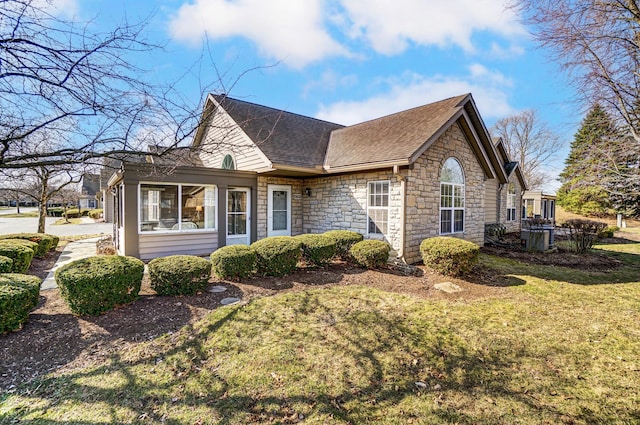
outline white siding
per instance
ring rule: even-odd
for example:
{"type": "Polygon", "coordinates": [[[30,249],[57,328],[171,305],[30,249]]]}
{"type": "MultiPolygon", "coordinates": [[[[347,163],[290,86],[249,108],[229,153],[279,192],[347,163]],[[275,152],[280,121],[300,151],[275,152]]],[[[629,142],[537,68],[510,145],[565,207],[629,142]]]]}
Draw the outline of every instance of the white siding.
{"type": "Polygon", "coordinates": [[[200,154],[201,159],[205,167],[216,168],[220,168],[225,155],[230,154],[234,157],[235,165],[237,170],[253,171],[270,167],[271,165],[262,152],[236,124],[228,114],[222,110],[218,109],[207,128],[202,140],[202,150],[200,154]]]}
{"type": "Polygon", "coordinates": [[[498,183],[497,179],[491,179],[486,181],[485,186],[486,186],[485,203],[485,224],[490,224],[498,222],[497,209],[497,193],[498,183]]]}
{"type": "Polygon", "coordinates": [[[144,234],[139,234],[139,258],[143,260],[148,260],[153,258],[171,255],[196,255],[200,256],[209,255],[218,248],[218,232],[191,232],[191,233],[159,234],[150,235],[144,234]]]}

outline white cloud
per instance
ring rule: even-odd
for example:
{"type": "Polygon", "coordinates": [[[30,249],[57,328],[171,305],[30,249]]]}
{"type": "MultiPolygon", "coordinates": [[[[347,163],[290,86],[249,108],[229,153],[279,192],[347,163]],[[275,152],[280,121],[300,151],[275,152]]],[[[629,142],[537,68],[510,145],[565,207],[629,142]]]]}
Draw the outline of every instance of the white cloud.
{"type": "Polygon", "coordinates": [[[470,65],[468,76],[436,76],[428,77],[416,74],[405,74],[399,79],[394,79],[387,81],[389,89],[382,93],[361,101],[338,102],[330,105],[321,105],[316,116],[317,118],[346,125],[350,125],[447,98],[471,92],[484,119],[490,118],[497,119],[512,114],[517,111],[509,104],[508,95],[512,82],[501,73],[489,70],[478,64],[470,65]]]}
{"type": "Polygon", "coordinates": [[[494,58],[501,59],[508,59],[519,56],[523,55],[525,53],[525,49],[521,46],[515,44],[511,44],[505,48],[494,42],[491,46],[489,53],[488,52],[489,56],[494,58]]]}
{"type": "Polygon", "coordinates": [[[177,39],[195,43],[201,42],[204,34],[213,39],[241,36],[254,42],[263,56],[282,61],[292,67],[299,68],[329,56],[348,55],[347,50],[337,42],[326,32],[324,25],[323,0],[292,1],[288,0],[196,0],[192,3],[183,5],[178,11],[170,25],[172,33],[177,39]]]}
{"type": "Polygon", "coordinates": [[[358,83],[358,78],[356,74],[342,75],[330,69],[325,71],[321,74],[319,79],[308,82],[303,89],[303,97],[306,97],[311,91],[318,90],[325,92],[333,92],[339,88],[351,87],[358,83]]]}
{"type": "Polygon", "coordinates": [[[487,31],[505,36],[521,35],[525,33],[513,9],[506,7],[505,1],[487,0],[451,0],[445,1],[399,0],[390,1],[386,0],[340,0],[349,18],[348,31],[352,38],[365,38],[377,52],[388,55],[398,54],[403,51],[412,43],[423,45],[435,45],[442,47],[457,45],[468,51],[475,51],[471,38],[474,31],[487,31]]]}
{"type": "Polygon", "coordinates": [[[36,0],[31,3],[34,7],[45,10],[46,12],[57,16],[61,16],[67,18],[76,18],[79,11],[79,7],[78,0],[58,0],[54,1],[40,0],[36,0]]]}

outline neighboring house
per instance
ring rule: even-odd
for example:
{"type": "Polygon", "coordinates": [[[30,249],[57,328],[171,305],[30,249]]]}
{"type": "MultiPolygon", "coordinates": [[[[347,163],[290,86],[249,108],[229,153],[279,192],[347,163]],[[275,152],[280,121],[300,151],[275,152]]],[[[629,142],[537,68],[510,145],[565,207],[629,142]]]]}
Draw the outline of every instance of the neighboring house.
{"type": "Polygon", "coordinates": [[[120,253],[146,259],[177,253],[205,255],[224,245],[250,242],[269,236],[324,232],[331,229],[348,229],[362,233],[366,238],[387,240],[397,256],[409,263],[420,261],[419,245],[423,239],[439,235],[459,237],[483,245],[486,219],[518,222],[520,215],[511,210],[520,206],[520,191],[526,187],[519,171],[493,144],[471,95],[466,94],[351,126],[344,126],[219,95],[209,95],[192,147],[200,156],[181,161],[163,159],[164,164],[123,162],[119,170],[109,179],[109,186],[115,194],[116,245],[120,253]]]}
{"type": "Polygon", "coordinates": [[[555,210],[556,196],[554,195],[546,194],[541,191],[525,191],[522,197],[523,205],[522,215],[523,219],[539,218],[547,220],[553,225],[555,225],[555,210]]]}
{"type": "Polygon", "coordinates": [[[527,189],[526,181],[518,163],[511,161],[504,145],[502,138],[494,138],[493,142],[504,170],[507,176],[507,180],[506,184],[500,182],[496,179],[489,180],[485,183],[487,188],[486,197],[485,222],[487,224],[501,223],[505,226],[507,232],[519,232],[521,228],[522,195],[527,189]]]}
{"type": "Polygon", "coordinates": [[[79,208],[83,210],[101,208],[100,197],[101,199],[101,191],[100,174],[91,174],[87,173],[82,176],[81,193],[79,197],[79,208]]]}

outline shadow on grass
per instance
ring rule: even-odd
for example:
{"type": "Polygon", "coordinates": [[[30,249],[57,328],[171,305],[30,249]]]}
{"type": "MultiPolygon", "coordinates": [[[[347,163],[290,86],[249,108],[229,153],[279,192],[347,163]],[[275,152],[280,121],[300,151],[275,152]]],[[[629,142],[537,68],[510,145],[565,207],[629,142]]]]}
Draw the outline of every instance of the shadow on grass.
{"type": "MultiPolygon", "coordinates": [[[[512,374],[521,372],[521,365],[539,354],[523,341],[516,344],[496,339],[479,346],[468,344],[463,335],[424,319],[409,309],[397,314],[380,314],[380,299],[351,291],[349,304],[332,305],[334,299],[307,292],[285,299],[284,310],[292,324],[310,323],[319,335],[293,335],[278,343],[295,348],[321,335],[330,339],[332,352],[298,357],[298,366],[309,367],[307,376],[286,376],[294,382],[279,382],[282,366],[278,358],[272,358],[273,363],[252,361],[248,366],[249,381],[232,369],[219,370],[219,356],[231,355],[244,346],[257,356],[270,346],[253,337],[252,328],[267,303],[218,310],[211,322],[200,328],[186,327],[180,334],[151,348],[148,354],[137,360],[124,360],[120,354],[114,354],[107,366],[42,381],[23,391],[26,397],[37,400],[32,407],[26,405],[0,418],[25,424],[84,424],[117,423],[127,419],[167,424],[198,423],[236,424],[241,423],[296,423],[302,418],[334,423],[406,423],[426,420],[463,423],[513,423],[524,419],[523,423],[631,423],[640,418],[637,410],[620,411],[614,408],[590,409],[572,396],[575,388],[584,389],[585,385],[578,376],[543,367],[535,371],[536,378],[514,383],[512,374]],[[316,385],[320,371],[312,366],[322,355],[334,357],[339,364],[323,385],[316,385]],[[66,417],[71,411],[78,415],[93,407],[95,420],[40,419],[41,415],[66,417]],[[116,374],[121,378],[116,388],[100,388],[103,377],[116,374]],[[155,370],[155,374],[141,375],[141,370],[155,370]],[[259,380],[271,376],[270,384],[259,380]],[[475,408],[475,404],[485,402],[485,407],[475,408]],[[64,412],[57,411],[64,400],[64,412]]],[[[260,330],[284,334],[280,322],[260,330]]]]}
{"type": "Polygon", "coordinates": [[[73,362],[87,349],[104,357],[121,348],[124,342],[138,342],[147,341],[166,333],[176,332],[194,319],[194,309],[214,310],[220,306],[220,299],[227,297],[242,298],[244,292],[236,286],[226,283],[228,290],[222,293],[211,293],[206,291],[192,296],[179,296],[173,297],[144,294],[132,303],[119,306],[99,316],[84,316],[80,317],[72,315],[59,297],[58,290],[41,292],[39,308],[30,314],[29,319],[21,330],[5,335],[0,335],[0,349],[3,359],[0,363],[0,390],[7,390],[13,386],[28,381],[73,362]],[[44,313],[47,302],[54,304],[52,313],[44,313]]]}
{"type": "MultiPolygon", "coordinates": [[[[515,259],[486,254],[481,254],[481,265],[497,274],[497,279],[503,279],[518,278],[514,275],[524,275],[546,280],[552,280],[582,285],[614,284],[640,282],[640,245],[637,241],[634,245],[629,244],[615,245],[598,245],[591,251],[590,256],[585,256],[583,264],[565,266],[549,264],[535,264],[535,259],[526,262],[515,259]],[[598,256],[602,257],[604,265],[598,265],[598,256]],[[591,267],[588,262],[594,263],[591,267]]],[[[562,252],[547,255],[563,256],[562,252]]],[[[580,262],[579,256],[570,254],[577,257],[580,262]]],[[[543,256],[546,254],[537,254],[543,256]]]]}

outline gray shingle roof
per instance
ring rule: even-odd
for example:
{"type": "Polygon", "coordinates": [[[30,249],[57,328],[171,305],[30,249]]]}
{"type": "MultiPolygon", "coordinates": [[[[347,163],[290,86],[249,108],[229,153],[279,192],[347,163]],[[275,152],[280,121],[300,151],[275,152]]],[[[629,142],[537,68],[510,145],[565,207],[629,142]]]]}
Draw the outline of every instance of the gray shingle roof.
{"type": "Polygon", "coordinates": [[[248,102],[227,97],[223,95],[213,95],[215,99],[270,160],[274,164],[286,165],[309,168],[317,168],[323,165],[325,155],[331,132],[344,127],[341,125],[248,102]]]}
{"type": "Polygon", "coordinates": [[[464,107],[463,100],[469,95],[465,94],[383,117],[337,130],[332,133],[326,158],[325,165],[329,167],[341,167],[390,161],[398,161],[407,160],[425,143],[432,137],[455,115],[464,107]]]}

